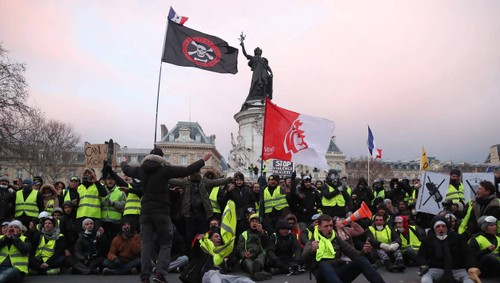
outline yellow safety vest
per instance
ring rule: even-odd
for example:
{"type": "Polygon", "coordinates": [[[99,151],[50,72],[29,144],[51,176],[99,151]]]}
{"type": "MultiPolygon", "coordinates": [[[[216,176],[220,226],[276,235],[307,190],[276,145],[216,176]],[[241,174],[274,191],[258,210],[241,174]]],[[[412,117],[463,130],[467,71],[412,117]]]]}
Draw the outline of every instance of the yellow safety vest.
{"type": "Polygon", "coordinates": [[[463,234],[466,230],[468,226],[467,225],[471,215],[473,208],[474,201],[472,200],[470,200],[468,204],[468,208],[466,214],[461,223],[458,229],[458,233],[461,234],[463,234]]]}
{"type": "MultiPolygon", "coordinates": [[[[334,197],[330,199],[328,199],[324,197],[322,197],[322,205],[330,207],[333,206],[345,207],[345,200],[342,194],[343,193],[340,193],[334,197]]],[[[330,193],[334,191],[334,188],[328,185],[329,191],[330,193]]]]}
{"type": "MultiPolygon", "coordinates": [[[[14,245],[11,245],[9,249],[5,244],[0,251],[0,263],[2,263],[8,256],[13,267],[17,268],[20,271],[26,274],[28,273],[28,254],[23,255],[19,251],[14,245]]],[[[21,235],[20,236],[20,240],[25,243],[26,237],[22,235],[21,235]]],[[[2,235],[1,234],[0,239],[1,241],[6,236],[2,235]]]]}
{"type": "MultiPolygon", "coordinates": [[[[487,238],[482,235],[479,235],[475,237],[475,238],[480,248],[480,250],[484,250],[493,244],[487,239],[487,238]]],[[[498,236],[496,236],[497,240],[497,245],[495,249],[492,253],[494,255],[498,258],[500,259],[500,237],[498,236]]]]}
{"type": "Polygon", "coordinates": [[[15,218],[21,216],[24,212],[27,216],[32,217],[38,217],[39,211],[37,204],[37,199],[38,191],[34,190],[33,189],[26,200],[24,200],[23,194],[23,190],[20,190],[16,192],[15,214],[15,218]]]}
{"type": "MultiPolygon", "coordinates": [[[[108,219],[113,220],[120,221],[122,217],[122,211],[118,210],[114,207],[114,206],[109,205],[101,207],[101,219],[108,219]]],[[[106,198],[110,201],[116,202],[121,200],[121,199],[124,194],[124,192],[120,191],[118,186],[115,186],[111,191],[106,197],[102,197],[101,200],[105,200],[106,198]]]]}
{"type": "Polygon", "coordinates": [[[274,191],[273,190],[273,195],[270,194],[268,187],[265,188],[264,193],[264,199],[265,213],[271,213],[273,209],[277,210],[281,210],[289,206],[286,199],[286,195],[281,193],[281,189],[278,185],[274,191]]]}
{"type": "MultiPolygon", "coordinates": [[[[40,259],[45,263],[54,253],[55,249],[56,240],[52,239],[46,242],[45,237],[41,234],[40,241],[35,254],[35,258],[40,259]]],[[[59,237],[63,237],[63,235],[59,233],[59,237]]]]}
{"type": "Polygon", "coordinates": [[[83,184],[78,187],[78,191],[80,198],[80,202],[77,210],[77,214],[76,218],[87,217],[95,218],[100,219],[101,217],[101,206],[99,194],[98,190],[95,184],[93,184],[87,188],[83,184]]]}
{"type": "Polygon", "coordinates": [[[332,244],[332,242],[335,238],[335,231],[332,231],[332,236],[328,239],[320,234],[318,228],[318,226],[316,226],[314,231],[314,235],[313,236],[315,241],[319,241],[318,249],[316,252],[316,261],[318,262],[322,260],[323,259],[334,259],[336,254],[335,250],[332,244]]]}
{"type": "Polygon", "coordinates": [[[220,188],[219,186],[213,188],[209,196],[210,201],[213,209],[213,213],[221,213],[221,210],[219,204],[217,200],[217,196],[220,188]]]}
{"type": "Polygon", "coordinates": [[[418,238],[413,231],[416,229],[415,226],[409,226],[408,232],[409,238],[409,242],[404,236],[401,232],[400,237],[402,241],[402,250],[405,250],[406,248],[411,247],[413,250],[418,251],[421,244],[421,242],[418,238]]]}
{"type": "Polygon", "coordinates": [[[446,198],[452,200],[453,203],[457,203],[461,201],[465,202],[464,189],[464,187],[462,183],[459,186],[458,190],[452,185],[450,184],[447,191],[446,198]]]}
{"type": "Polygon", "coordinates": [[[372,226],[369,227],[370,230],[373,235],[378,242],[383,243],[390,244],[392,240],[391,237],[391,230],[389,226],[387,225],[385,225],[383,230],[379,231],[372,226]]]}
{"type": "Polygon", "coordinates": [[[375,191],[374,199],[372,201],[372,205],[374,204],[375,200],[375,199],[380,198],[384,199],[385,197],[385,190],[381,189],[383,190],[377,192],[375,191]]]}
{"type": "Polygon", "coordinates": [[[141,198],[136,194],[132,193],[128,193],[124,209],[123,215],[140,215],[141,203],[141,198]]]}
{"type": "Polygon", "coordinates": [[[46,211],[50,213],[48,214],[52,214],[52,211],[53,213],[55,206],[54,208],[55,203],[54,205],[54,199],[50,199],[45,206],[44,211],[46,211]]]}

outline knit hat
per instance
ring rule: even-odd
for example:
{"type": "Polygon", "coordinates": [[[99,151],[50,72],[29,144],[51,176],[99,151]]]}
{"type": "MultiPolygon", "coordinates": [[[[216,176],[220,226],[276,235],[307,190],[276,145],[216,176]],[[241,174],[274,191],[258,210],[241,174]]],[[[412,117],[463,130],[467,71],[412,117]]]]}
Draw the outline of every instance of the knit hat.
{"type": "Polygon", "coordinates": [[[29,186],[33,185],[33,181],[31,179],[27,178],[28,179],[24,179],[22,183],[24,184],[31,185],[29,186]]]}
{"type": "Polygon", "coordinates": [[[258,214],[257,213],[253,213],[255,214],[250,215],[249,219],[249,223],[252,219],[257,219],[260,223],[260,218],[258,214]]]}
{"type": "Polygon", "coordinates": [[[160,148],[156,147],[152,150],[151,150],[150,154],[161,156],[163,157],[164,155],[163,151],[160,148]]]}
{"type": "Polygon", "coordinates": [[[49,215],[49,213],[47,211],[43,211],[39,213],[38,218],[39,219],[47,218],[49,215]]]}
{"type": "Polygon", "coordinates": [[[52,215],[56,212],[58,212],[62,214],[63,214],[63,209],[59,207],[56,207],[52,213],[52,215]]]}
{"type": "Polygon", "coordinates": [[[94,221],[92,219],[88,218],[87,218],[83,220],[82,223],[82,228],[85,229],[85,224],[89,222],[94,223],[94,221]]]}
{"type": "Polygon", "coordinates": [[[1,176],[0,179],[0,181],[5,181],[9,182],[9,178],[6,176],[1,176]]]}
{"type": "Polygon", "coordinates": [[[3,227],[4,226],[9,226],[10,222],[6,221],[2,222],[1,226],[3,227]]]}
{"type": "Polygon", "coordinates": [[[18,220],[14,220],[10,222],[9,225],[10,226],[17,226],[21,231],[23,228],[23,227],[22,223],[18,220]]]}
{"type": "Polygon", "coordinates": [[[456,175],[460,176],[461,175],[461,171],[458,169],[452,169],[450,172],[450,176],[452,175],[456,175]]]}
{"type": "Polygon", "coordinates": [[[433,228],[436,227],[437,224],[445,224],[449,230],[451,228],[450,224],[447,219],[443,216],[439,215],[437,215],[432,219],[431,223],[431,227],[433,228]],[[436,223],[440,221],[444,223],[436,223]]]}
{"type": "Polygon", "coordinates": [[[494,216],[488,216],[484,215],[486,216],[481,216],[477,221],[478,224],[483,232],[486,231],[488,225],[491,224],[496,224],[497,220],[494,216]]]}
{"type": "Polygon", "coordinates": [[[285,229],[289,230],[290,229],[290,225],[288,223],[285,219],[279,219],[276,223],[276,231],[280,230],[281,229],[285,229]]]}

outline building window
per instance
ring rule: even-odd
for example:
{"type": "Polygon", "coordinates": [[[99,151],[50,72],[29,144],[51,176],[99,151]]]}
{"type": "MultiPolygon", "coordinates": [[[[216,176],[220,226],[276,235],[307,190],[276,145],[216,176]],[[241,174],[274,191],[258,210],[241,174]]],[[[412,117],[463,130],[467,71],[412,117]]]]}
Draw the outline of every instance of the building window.
{"type": "Polygon", "coordinates": [[[188,163],[187,159],[187,155],[181,155],[181,165],[187,165],[188,163]]]}

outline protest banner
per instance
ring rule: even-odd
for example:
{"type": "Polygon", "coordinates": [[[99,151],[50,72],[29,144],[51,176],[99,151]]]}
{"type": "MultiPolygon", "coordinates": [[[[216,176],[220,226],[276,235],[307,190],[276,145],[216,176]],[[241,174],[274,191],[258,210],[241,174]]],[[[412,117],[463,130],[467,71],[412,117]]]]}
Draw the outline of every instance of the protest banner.
{"type": "Polygon", "coordinates": [[[422,186],[419,192],[416,204],[416,211],[428,213],[436,215],[443,209],[442,202],[444,201],[449,183],[450,178],[448,174],[437,173],[425,171],[422,171],[421,179],[420,181],[422,186]]]}

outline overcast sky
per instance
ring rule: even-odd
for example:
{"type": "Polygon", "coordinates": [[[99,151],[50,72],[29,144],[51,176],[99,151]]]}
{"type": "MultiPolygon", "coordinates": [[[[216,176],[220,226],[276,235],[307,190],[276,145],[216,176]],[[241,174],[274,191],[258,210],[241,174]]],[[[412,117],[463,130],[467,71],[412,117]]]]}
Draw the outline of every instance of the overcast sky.
{"type": "MultiPolygon", "coordinates": [[[[422,144],[429,155],[442,160],[483,162],[489,153],[489,146],[500,143],[499,119],[500,92],[500,1],[492,0],[470,1],[331,1],[291,0],[281,1],[196,1],[192,0],[160,1],[119,0],[113,1],[54,1],[0,0],[0,39],[11,60],[26,64],[31,102],[43,109],[48,117],[70,123],[82,137],[82,142],[99,143],[112,138],[122,146],[148,149],[153,146],[155,112],[158,76],[169,7],[173,6],[177,13],[189,17],[186,26],[222,38],[235,47],[239,47],[237,38],[242,31],[247,35],[245,43],[249,51],[260,46],[274,73],[274,104],[304,114],[319,116],[335,121],[338,147],[349,157],[367,156],[367,124],[372,129],[377,147],[382,148],[384,160],[409,160],[419,157],[422,144]]],[[[216,134],[216,147],[226,159],[230,149],[230,132],[238,133],[238,126],[232,115],[237,113],[248,94],[251,72],[241,51],[237,75],[212,73],[198,69],[163,64],[160,97],[159,123],[172,130],[178,121],[198,121],[207,135],[216,134]]]]}

